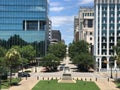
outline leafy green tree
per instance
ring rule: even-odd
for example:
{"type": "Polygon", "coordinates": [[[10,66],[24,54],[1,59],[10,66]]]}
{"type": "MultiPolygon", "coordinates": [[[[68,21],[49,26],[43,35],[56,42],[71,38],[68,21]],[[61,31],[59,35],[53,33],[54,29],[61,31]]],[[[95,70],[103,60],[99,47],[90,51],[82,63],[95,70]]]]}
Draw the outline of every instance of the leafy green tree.
{"type": "Polygon", "coordinates": [[[4,57],[7,51],[5,48],[0,46],[0,57],[4,57]]]}
{"type": "Polygon", "coordinates": [[[8,47],[10,48],[15,45],[20,46],[28,45],[27,44],[27,42],[23,40],[20,36],[15,34],[15,35],[10,37],[7,42],[8,47]]]}
{"type": "Polygon", "coordinates": [[[89,49],[89,45],[86,41],[82,40],[80,41],[74,42],[69,45],[69,55],[73,63],[77,64],[79,70],[84,71],[88,71],[88,68],[93,66],[94,62],[93,56],[90,54],[89,49]]]}
{"type": "Polygon", "coordinates": [[[81,53],[89,53],[89,45],[86,41],[82,40],[81,41],[75,42],[73,42],[73,43],[69,45],[69,55],[71,58],[71,59],[80,54],[81,53]]]}
{"type": "Polygon", "coordinates": [[[43,59],[42,65],[47,68],[48,71],[56,71],[57,69],[57,67],[60,63],[59,57],[58,59],[55,55],[51,54],[47,54],[43,59]]]}
{"type": "Polygon", "coordinates": [[[114,56],[114,59],[117,60],[117,63],[120,68],[120,39],[115,47],[114,45],[114,49],[116,52],[116,56],[114,56]]]}
{"type": "Polygon", "coordinates": [[[73,63],[74,63],[78,65],[78,69],[81,71],[87,71],[91,68],[89,67],[93,67],[94,61],[93,55],[92,57],[91,54],[88,53],[84,54],[86,53],[82,53],[74,57],[73,63]]]}
{"type": "Polygon", "coordinates": [[[20,54],[16,49],[12,48],[11,49],[10,48],[6,54],[6,58],[8,62],[10,69],[10,83],[11,85],[12,75],[12,71],[15,66],[19,65],[19,59],[21,58],[20,54]]]}
{"type": "Polygon", "coordinates": [[[36,50],[32,47],[34,46],[28,45],[27,46],[23,46],[21,49],[21,56],[29,60],[33,60],[34,59],[36,55],[36,50]]]}
{"type": "Polygon", "coordinates": [[[48,53],[52,53],[53,54],[57,57],[62,60],[65,56],[66,54],[66,45],[60,42],[56,44],[51,44],[48,49],[48,53]]]}

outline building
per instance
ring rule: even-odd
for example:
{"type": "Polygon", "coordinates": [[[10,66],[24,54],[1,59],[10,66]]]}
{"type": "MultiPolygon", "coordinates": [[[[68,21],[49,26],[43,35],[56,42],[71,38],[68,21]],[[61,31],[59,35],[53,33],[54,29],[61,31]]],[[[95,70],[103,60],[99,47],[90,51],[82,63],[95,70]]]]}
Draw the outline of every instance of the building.
{"type": "Polygon", "coordinates": [[[51,39],[51,43],[54,43],[61,42],[61,32],[58,30],[52,30],[51,33],[52,34],[51,37],[52,35],[51,39]]]}
{"type": "Polygon", "coordinates": [[[113,56],[116,55],[116,54],[113,49],[113,45],[114,47],[117,43],[117,42],[120,38],[120,0],[94,0],[95,6],[94,4],[95,12],[95,31],[94,36],[95,40],[94,49],[94,54],[96,62],[96,67],[99,71],[105,69],[109,70],[111,66],[109,65],[113,65],[113,69],[116,69],[117,65],[116,66],[116,61],[113,61],[113,56]]]}
{"type": "Polygon", "coordinates": [[[49,41],[51,41],[52,33],[51,35],[52,27],[52,22],[53,21],[49,20],[49,32],[48,33],[49,37],[49,41]]]}
{"type": "Polygon", "coordinates": [[[78,18],[79,18],[79,25],[78,30],[79,28],[79,40],[84,40],[89,43],[89,44],[94,45],[94,8],[92,7],[80,7],[78,18]]]}
{"type": "Polygon", "coordinates": [[[79,19],[76,15],[74,18],[74,41],[79,41],[79,19]]]}
{"type": "Polygon", "coordinates": [[[46,52],[47,42],[48,37],[46,33],[48,32],[48,1],[46,0],[0,0],[0,44],[5,47],[9,48],[13,45],[21,45],[19,46],[30,44],[34,46],[35,49],[36,47],[37,54],[36,52],[37,57],[44,56],[46,52]],[[14,37],[15,38],[19,38],[19,40],[15,39],[10,39],[14,37]],[[22,42],[18,41],[21,40],[22,42]]]}

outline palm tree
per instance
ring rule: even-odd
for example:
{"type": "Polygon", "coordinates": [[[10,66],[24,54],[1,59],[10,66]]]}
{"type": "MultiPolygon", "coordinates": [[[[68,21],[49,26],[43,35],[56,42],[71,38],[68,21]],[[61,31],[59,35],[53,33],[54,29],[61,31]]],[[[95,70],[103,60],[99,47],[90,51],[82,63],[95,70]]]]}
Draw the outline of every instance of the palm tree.
{"type": "Polygon", "coordinates": [[[21,57],[20,53],[14,48],[11,48],[11,50],[10,48],[6,54],[6,58],[9,64],[10,70],[10,84],[11,86],[12,74],[12,67],[16,65],[17,63],[18,65],[18,61],[21,57]]]}

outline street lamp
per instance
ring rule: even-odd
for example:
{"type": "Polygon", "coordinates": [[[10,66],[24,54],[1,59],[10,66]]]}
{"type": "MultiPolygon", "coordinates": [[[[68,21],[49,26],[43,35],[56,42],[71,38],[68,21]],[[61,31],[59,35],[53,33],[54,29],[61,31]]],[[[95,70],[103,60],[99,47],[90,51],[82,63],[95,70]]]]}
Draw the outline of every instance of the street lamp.
{"type": "Polygon", "coordinates": [[[110,62],[111,72],[110,78],[113,78],[112,71],[112,67],[113,61],[108,61],[110,62]]]}

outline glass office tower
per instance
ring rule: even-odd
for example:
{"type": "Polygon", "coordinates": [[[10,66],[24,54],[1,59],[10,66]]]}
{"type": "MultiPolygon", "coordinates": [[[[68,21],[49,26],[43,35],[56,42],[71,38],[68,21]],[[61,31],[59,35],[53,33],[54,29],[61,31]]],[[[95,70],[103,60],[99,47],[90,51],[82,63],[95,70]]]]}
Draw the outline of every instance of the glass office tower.
{"type": "Polygon", "coordinates": [[[0,0],[0,44],[5,47],[8,48],[9,48],[13,45],[19,45],[21,46],[29,44],[33,45],[34,47],[37,51],[37,57],[45,55],[47,43],[46,44],[47,36],[47,28],[48,16],[47,18],[48,10],[48,5],[47,0],[0,0]]]}
{"type": "Polygon", "coordinates": [[[120,0],[94,0],[95,4],[95,31],[94,35],[95,41],[94,47],[95,45],[94,52],[96,63],[97,65],[96,66],[98,67],[99,71],[105,69],[110,70],[111,66],[112,63],[113,69],[116,69],[117,67],[116,61],[113,60],[114,55],[116,55],[116,53],[114,51],[113,47],[117,45],[117,41],[120,40],[120,0]]]}

